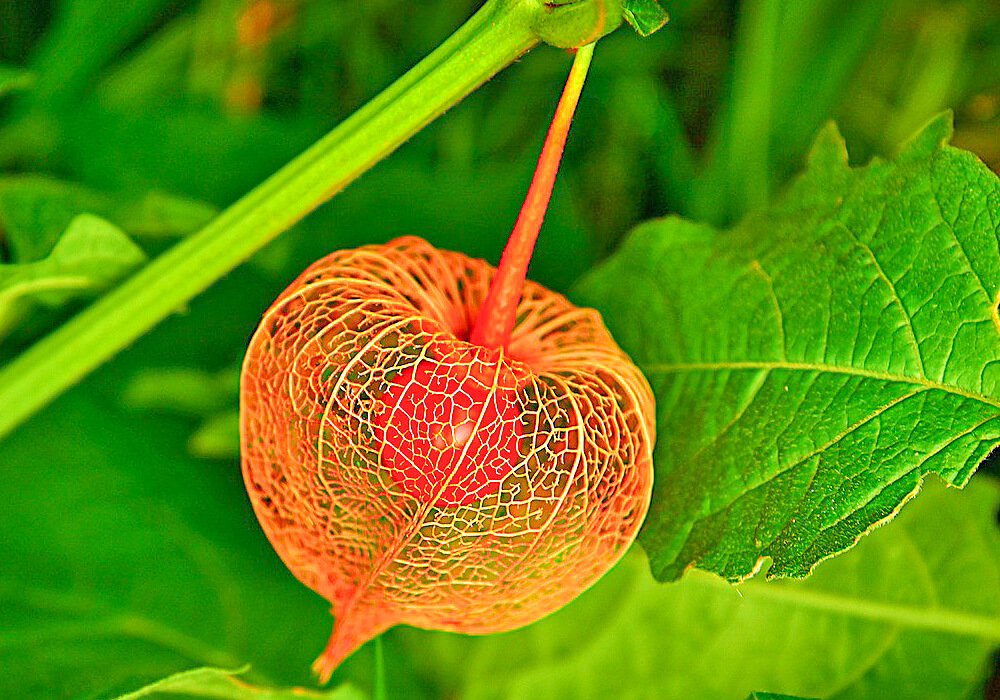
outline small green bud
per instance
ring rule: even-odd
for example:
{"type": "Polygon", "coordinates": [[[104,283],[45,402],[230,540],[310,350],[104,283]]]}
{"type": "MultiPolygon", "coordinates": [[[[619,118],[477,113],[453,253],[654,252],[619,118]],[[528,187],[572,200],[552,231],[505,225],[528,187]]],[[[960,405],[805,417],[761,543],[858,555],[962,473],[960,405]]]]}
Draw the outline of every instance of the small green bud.
{"type": "Polygon", "coordinates": [[[575,48],[592,43],[614,30],[623,22],[623,9],[622,0],[550,0],[543,3],[533,27],[534,31],[541,40],[551,45],[562,48],[575,48]]]}

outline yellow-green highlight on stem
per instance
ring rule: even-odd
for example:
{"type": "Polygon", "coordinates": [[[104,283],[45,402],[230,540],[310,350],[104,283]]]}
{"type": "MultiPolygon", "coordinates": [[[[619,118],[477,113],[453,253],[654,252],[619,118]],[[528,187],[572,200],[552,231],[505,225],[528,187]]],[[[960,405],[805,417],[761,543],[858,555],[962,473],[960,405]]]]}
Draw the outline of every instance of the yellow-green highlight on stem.
{"type": "MultiPolygon", "coordinates": [[[[556,5],[539,0],[487,0],[482,8],[437,49],[326,136],[219,215],[215,220],[165,253],[0,370],[0,437],[6,434],[54,398],[337,193],[439,115],[542,40],[568,38],[559,34],[561,16],[573,34],[581,32],[580,20],[589,4],[596,6],[591,15],[599,18],[615,7],[614,0],[574,0],[556,5]]],[[[618,19],[604,22],[596,33],[605,33],[620,24],[620,9],[618,19]]],[[[582,36],[589,38],[595,31],[583,29],[582,36]]]]}

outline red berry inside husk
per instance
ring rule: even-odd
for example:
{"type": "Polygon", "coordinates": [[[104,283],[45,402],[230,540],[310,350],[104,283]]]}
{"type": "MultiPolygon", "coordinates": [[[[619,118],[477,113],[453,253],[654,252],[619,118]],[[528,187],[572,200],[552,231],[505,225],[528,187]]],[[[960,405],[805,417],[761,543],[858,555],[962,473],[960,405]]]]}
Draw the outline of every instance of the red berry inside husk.
{"type": "Polygon", "coordinates": [[[502,481],[515,467],[518,457],[518,445],[523,433],[516,393],[516,377],[499,364],[484,362],[483,352],[465,351],[452,354],[446,361],[422,361],[400,372],[382,398],[385,407],[376,418],[376,438],[382,446],[380,461],[397,484],[423,502],[441,507],[470,504],[498,491],[502,481]]]}

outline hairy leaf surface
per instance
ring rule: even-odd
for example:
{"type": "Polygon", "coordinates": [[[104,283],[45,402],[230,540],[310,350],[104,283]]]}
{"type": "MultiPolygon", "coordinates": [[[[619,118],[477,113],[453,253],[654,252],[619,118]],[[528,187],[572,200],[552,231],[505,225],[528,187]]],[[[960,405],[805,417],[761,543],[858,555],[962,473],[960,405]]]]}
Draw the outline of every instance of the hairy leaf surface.
{"type": "Polygon", "coordinates": [[[653,504],[640,538],[659,580],[674,580],[692,565],[740,581],[771,557],[770,576],[806,576],[818,561],[851,547],[870,528],[891,518],[930,472],[961,487],[1000,440],[1000,244],[1000,182],[976,157],[946,145],[952,130],[947,115],[934,121],[893,161],[849,169],[843,142],[833,127],[825,129],[814,146],[807,171],[778,202],[725,232],[671,218],[649,222],[635,231],[619,253],[580,284],[576,299],[600,309],[618,341],[648,375],[657,397],[659,423],[653,504]]]}
{"type": "Polygon", "coordinates": [[[962,493],[931,481],[920,498],[892,524],[874,533],[848,554],[822,563],[807,581],[765,580],[761,574],[735,588],[712,574],[692,570],[679,582],[664,586],[650,578],[644,559],[636,551],[579,600],[552,616],[521,631],[476,639],[411,631],[406,640],[412,653],[440,683],[452,682],[455,696],[467,700],[526,700],[530,698],[632,698],[741,700],[757,688],[791,696],[834,698],[838,700],[946,700],[973,695],[1000,638],[1000,533],[994,520],[1000,492],[997,482],[979,477],[962,493]]]}

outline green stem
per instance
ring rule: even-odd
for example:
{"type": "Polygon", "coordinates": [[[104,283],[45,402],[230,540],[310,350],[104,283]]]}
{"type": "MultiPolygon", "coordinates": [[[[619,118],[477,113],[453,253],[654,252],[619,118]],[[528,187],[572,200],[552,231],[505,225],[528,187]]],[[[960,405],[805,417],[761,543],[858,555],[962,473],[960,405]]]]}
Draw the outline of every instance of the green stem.
{"type": "Polygon", "coordinates": [[[386,684],[386,671],[383,644],[383,635],[381,634],[374,639],[374,649],[375,655],[374,670],[375,676],[373,688],[373,694],[374,700],[388,700],[388,694],[386,684]]]}
{"type": "Polygon", "coordinates": [[[343,188],[414,134],[539,41],[536,33],[541,16],[551,20],[552,13],[541,0],[490,0],[463,26],[431,54],[325,137],[222,213],[205,228],[181,242],[0,370],[0,436],[4,435],[75,382],[172,313],[343,188]]]}

